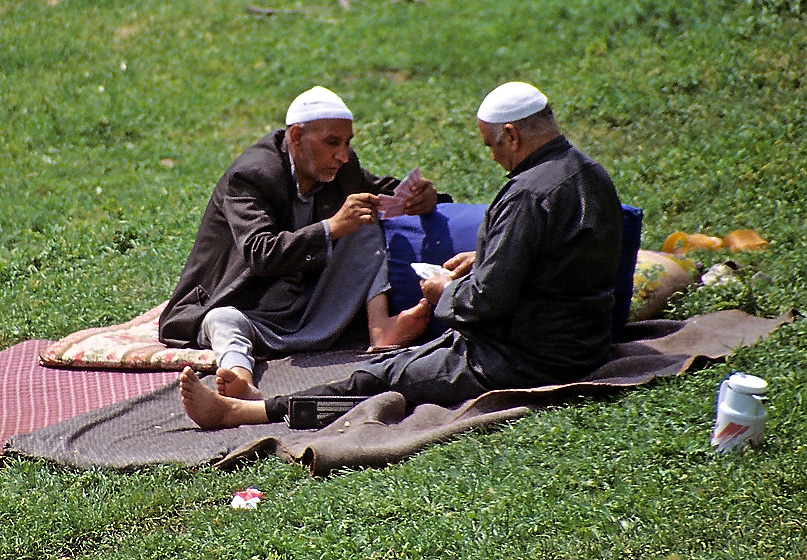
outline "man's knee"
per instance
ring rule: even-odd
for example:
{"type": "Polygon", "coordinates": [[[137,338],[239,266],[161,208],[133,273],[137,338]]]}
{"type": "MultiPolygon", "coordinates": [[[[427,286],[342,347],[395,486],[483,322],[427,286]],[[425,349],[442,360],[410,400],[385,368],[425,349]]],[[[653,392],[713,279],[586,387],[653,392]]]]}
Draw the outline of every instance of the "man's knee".
{"type": "Polygon", "coordinates": [[[252,327],[249,319],[239,310],[230,306],[211,309],[205,316],[202,323],[203,328],[209,329],[219,325],[226,325],[238,328],[242,331],[244,327],[252,327]]]}
{"type": "Polygon", "coordinates": [[[206,342],[209,344],[213,343],[216,338],[221,337],[228,339],[236,337],[253,341],[255,332],[253,323],[240,311],[233,307],[223,307],[210,310],[203,319],[200,331],[200,343],[206,342]]]}
{"type": "Polygon", "coordinates": [[[255,336],[255,328],[251,321],[240,311],[232,307],[214,308],[207,313],[203,320],[198,340],[201,347],[211,347],[215,352],[220,367],[224,367],[222,361],[223,357],[229,353],[243,354],[246,358],[237,360],[231,364],[246,367],[246,362],[252,362],[251,354],[255,336]]]}

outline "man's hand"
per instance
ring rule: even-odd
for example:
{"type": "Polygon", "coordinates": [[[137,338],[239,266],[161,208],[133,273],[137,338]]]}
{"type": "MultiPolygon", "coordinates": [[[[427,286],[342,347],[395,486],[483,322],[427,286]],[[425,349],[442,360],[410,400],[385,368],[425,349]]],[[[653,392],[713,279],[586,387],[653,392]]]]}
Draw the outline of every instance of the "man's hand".
{"type": "Polygon", "coordinates": [[[438,198],[436,189],[429,180],[421,179],[412,186],[412,195],[407,201],[404,206],[404,210],[407,215],[415,215],[433,212],[436,207],[438,198]]]}
{"type": "Polygon", "coordinates": [[[442,266],[451,271],[451,278],[454,279],[465,275],[469,273],[475,260],[475,251],[470,251],[459,253],[445,262],[442,266]]]}
{"type": "Polygon", "coordinates": [[[420,281],[420,286],[424,296],[432,305],[436,305],[442,294],[445,285],[451,282],[452,278],[446,275],[436,275],[420,281]]]}
{"type": "Polygon", "coordinates": [[[378,213],[377,209],[378,205],[378,197],[369,193],[355,193],[348,196],[342,206],[335,215],[328,219],[332,239],[337,239],[354,232],[362,225],[370,225],[376,222],[378,213]]]}

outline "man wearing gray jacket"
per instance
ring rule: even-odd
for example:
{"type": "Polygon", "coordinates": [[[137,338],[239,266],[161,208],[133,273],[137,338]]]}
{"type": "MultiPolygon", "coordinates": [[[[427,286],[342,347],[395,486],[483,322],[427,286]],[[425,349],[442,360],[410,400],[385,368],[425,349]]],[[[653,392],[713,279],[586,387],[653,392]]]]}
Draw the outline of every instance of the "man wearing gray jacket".
{"type": "MultiPolygon", "coordinates": [[[[423,333],[432,312],[425,300],[396,316],[389,317],[386,294],[389,289],[383,233],[378,224],[378,193],[391,193],[399,181],[391,177],[378,178],[362,168],[350,144],[353,137],[352,113],[336,94],[319,85],[299,95],[288,107],[285,129],[272,132],[242,153],[220,178],[206,208],[194,244],[176,288],[159,319],[159,339],[169,346],[213,348],[218,365],[217,386],[220,395],[244,398],[260,396],[251,377],[255,359],[306,350],[328,349],[350,324],[359,311],[366,307],[370,341],[373,346],[404,345],[423,333]]],[[[413,194],[404,210],[411,215],[434,210],[438,197],[431,183],[422,179],[412,187],[413,194]]]]}

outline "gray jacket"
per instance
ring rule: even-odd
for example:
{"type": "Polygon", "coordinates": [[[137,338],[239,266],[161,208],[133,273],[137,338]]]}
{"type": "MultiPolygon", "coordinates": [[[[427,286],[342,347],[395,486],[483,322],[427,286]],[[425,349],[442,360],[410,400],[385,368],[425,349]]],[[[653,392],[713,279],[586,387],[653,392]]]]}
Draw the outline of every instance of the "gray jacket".
{"type": "Polygon", "coordinates": [[[206,208],[191,251],[176,287],[159,320],[159,340],[170,346],[196,346],[198,331],[205,313],[216,307],[233,306],[242,310],[254,308],[274,283],[283,282],[285,288],[298,284],[302,285],[316,280],[326,263],[327,250],[325,230],[319,222],[334,215],[349,194],[357,192],[391,192],[399,181],[391,177],[378,178],[362,168],[355,153],[351,150],[349,160],[339,171],[335,179],[316,192],[313,223],[294,231],[292,223],[292,201],[297,192],[285,139],[285,130],[277,130],[267,135],[242,153],[231,165],[218,182],[206,208]]]}

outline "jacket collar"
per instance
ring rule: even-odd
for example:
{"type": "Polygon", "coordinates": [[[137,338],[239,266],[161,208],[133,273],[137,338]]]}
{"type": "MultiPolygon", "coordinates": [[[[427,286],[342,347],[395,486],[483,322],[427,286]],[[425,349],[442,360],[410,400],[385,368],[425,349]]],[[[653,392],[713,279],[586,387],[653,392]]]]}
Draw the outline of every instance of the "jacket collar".
{"type": "Polygon", "coordinates": [[[570,142],[562,135],[560,135],[544,144],[529,155],[516,166],[513,171],[507,174],[508,179],[512,179],[521,173],[551,159],[557,154],[567,150],[571,147],[570,142]]]}

